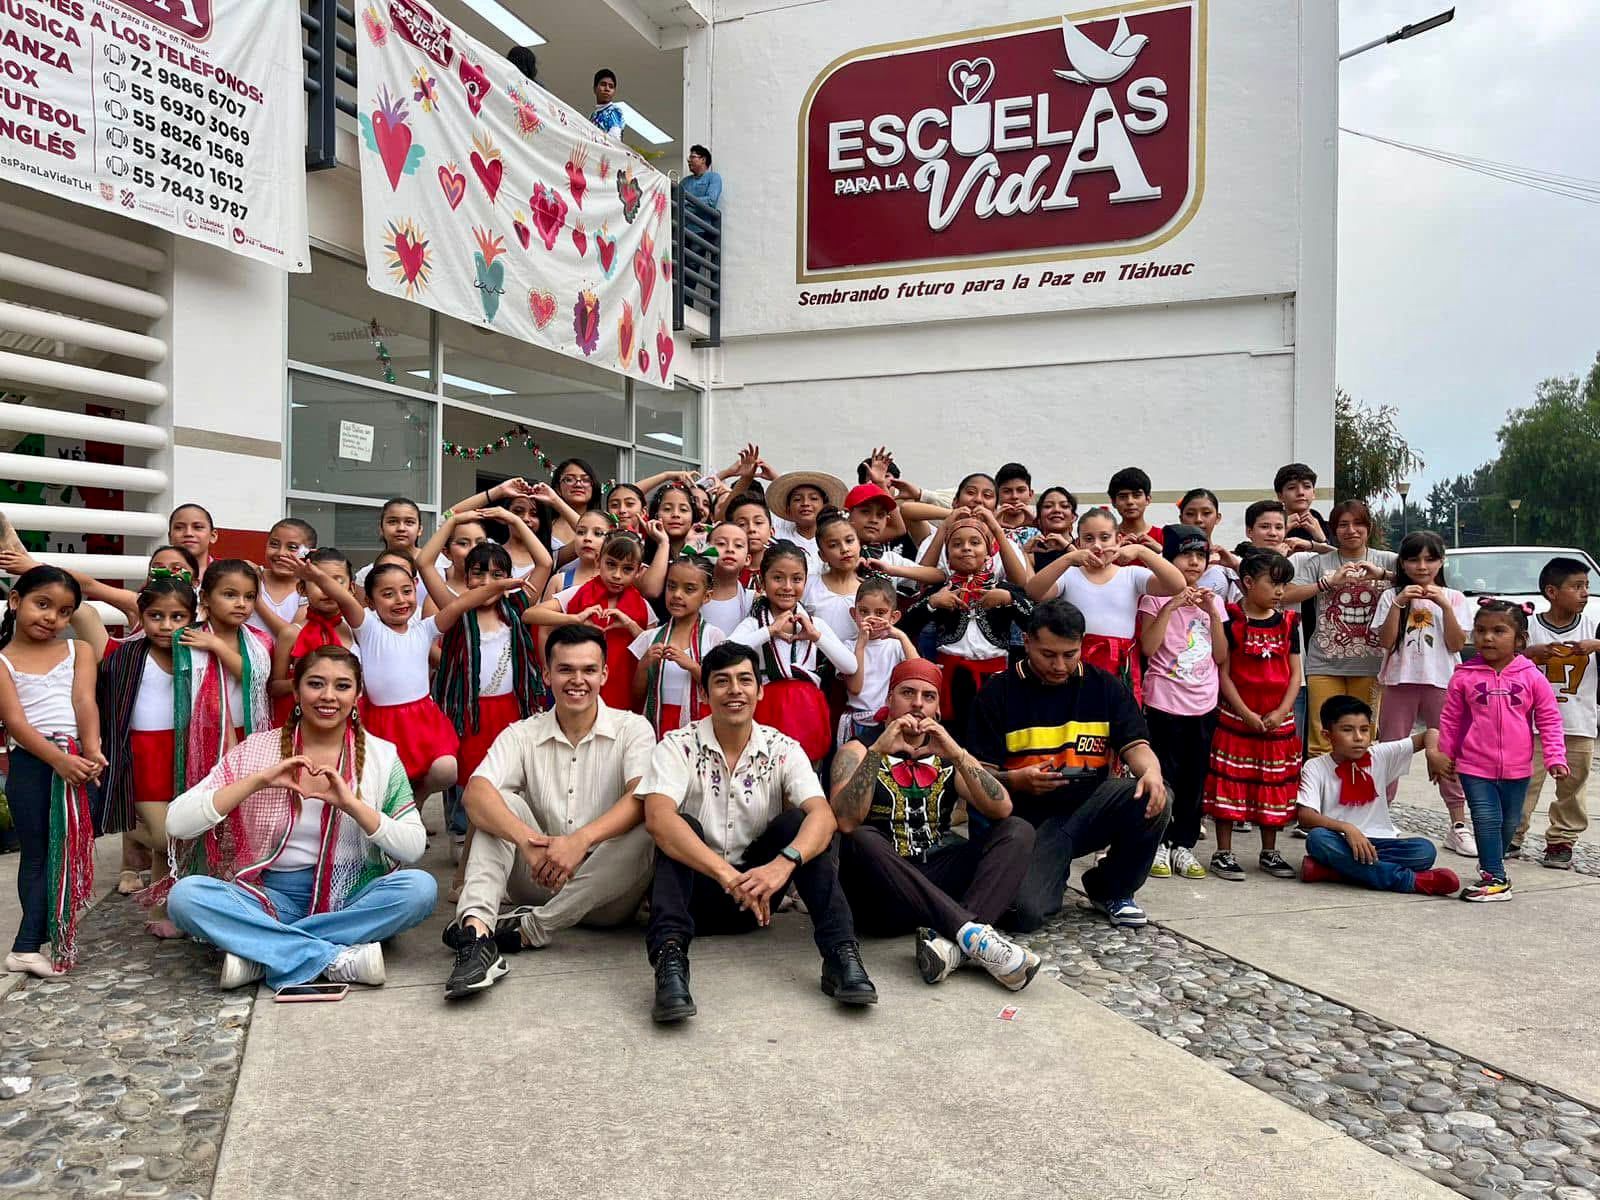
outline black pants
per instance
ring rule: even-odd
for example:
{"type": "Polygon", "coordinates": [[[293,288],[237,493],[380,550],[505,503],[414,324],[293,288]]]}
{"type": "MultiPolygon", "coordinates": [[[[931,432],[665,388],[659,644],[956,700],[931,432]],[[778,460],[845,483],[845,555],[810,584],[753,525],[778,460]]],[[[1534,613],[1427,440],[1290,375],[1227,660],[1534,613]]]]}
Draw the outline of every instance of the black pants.
{"type": "Polygon", "coordinates": [[[17,889],[22,915],[12,949],[18,953],[36,953],[48,940],[48,863],[50,832],[50,801],[54,772],[41,760],[19,746],[10,750],[6,794],[20,851],[17,879],[17,889]]]}
{"type": "MultiPolygon", "coordinates": [[[[737,904],[715,880],[657,850],[649,922],[646,935],[648,952],[652,963],[664,942],[674,939],[687,948],[697,932],[707,934],[745,933],[760,927],[754,915],[737,904]]],[[[790,883],[804,901],[812,920],[816,945],[823,952],[856,938],[850,910],[839,881],[837,838],[827,851],[795,870],[790,883]]],[[[738,869],[745,870],[770,863],[796,837],[805,817],[800,809],[786,809],[750,844],[738,869]]],[[[691,817],[683,818],[703,841],[703,828],[691,817]]],[[[774,911],[783,893],[770,897],[774,911]]]]}
{"type": "Polygon", "coordinates": [[[1035,823],[1035,845],[1030,868],[1003,923],[1006,928],[1018,932],[1032,932],[1061,909],[1073,858],[1108,849],[1106,858],[1083,875],[1082,889],[1091,899],[1106,901],[1133,896],[1146,878],[1169,821],[1166,807],[1147,819],[1144,799],[1136,797],[1134,779],[1107,779],[1072,811],[1045,817],[1035,823]]]}
{"type": "Polygon", "coordinates": [[[1035,839],[1033,827],[1013,816],[992,825],[969,840],[959,839],[933,849],[926,859],[901,857],[883,832],[865,825],[840,839],[840,877],[859,930],[870,936],[895,936],[925,925],[951,940],[965,923],[993,924],[1007,910],[1029,868],[1035,839]]]}
{"type": "Polygon", "coordinates": [[[1198,841],[1202,823],[1204,790],[1216,720],[1215,711],[1199,716],[1173,715],[1147,706],[1146,718],[1151,744],[1158,757],[1168,793],[1171,815],[1165,838],[1165,845],[1193,850],[1198,841]]]}

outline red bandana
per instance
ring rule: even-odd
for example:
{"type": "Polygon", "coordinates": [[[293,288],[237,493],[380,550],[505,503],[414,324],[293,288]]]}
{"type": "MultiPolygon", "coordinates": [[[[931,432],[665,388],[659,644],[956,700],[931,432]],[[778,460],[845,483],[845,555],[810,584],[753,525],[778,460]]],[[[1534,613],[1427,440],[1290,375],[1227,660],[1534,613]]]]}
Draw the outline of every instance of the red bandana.
{"type": "Polygon", "coordinates": [[[1372,756],[1370,751],[1361,758],[1352,762],[1339,763],[1336,767],[1336,774],[1340,782],[1339,804],[1348,807],[1358,807],[1372,803],[1376,798],[1375,780],[1372,773],[1372,756]]]}

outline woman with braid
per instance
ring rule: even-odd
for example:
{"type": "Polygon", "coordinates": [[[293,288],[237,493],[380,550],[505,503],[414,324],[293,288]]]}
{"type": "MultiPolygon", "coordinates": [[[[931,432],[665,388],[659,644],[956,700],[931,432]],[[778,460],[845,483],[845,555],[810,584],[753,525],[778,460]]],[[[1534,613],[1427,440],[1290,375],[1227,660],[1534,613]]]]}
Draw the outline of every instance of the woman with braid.
{"type": "Polygon", "coordinates": [[[397,868],[421,858],[427,838],[396,746],[363,730],[357,711],[362,675],[357,657],[341,647],[324,645],[296,662],[292,716],[281,730],[256,733],[228,752],[204,780],[174,799],[167,817],[170,834],[193,844],[169,899],[170,916],[180,929],[224,951],[220,987],[235,988],[264,977],[273,989],[302,984],[323,976],[334,982],[380,985],[386,976],[380,942],[425,920],[435,907],[436,885],[427,871],[397,868]]]}
{"type": "Polygon", "coordinates": [[[650,721],[658,741],[671,731],[684,727],[706,715],[700,702],[701,662],[706,652],[727,638],[722,630],[704,620],[700,612],[710,595],[718,552],[714,547],[700,551],[686,545],[667,570],[664,598],[667,620],[635,637],[628,650],[638,662],[632,678],[634,707],[650,721]]]}

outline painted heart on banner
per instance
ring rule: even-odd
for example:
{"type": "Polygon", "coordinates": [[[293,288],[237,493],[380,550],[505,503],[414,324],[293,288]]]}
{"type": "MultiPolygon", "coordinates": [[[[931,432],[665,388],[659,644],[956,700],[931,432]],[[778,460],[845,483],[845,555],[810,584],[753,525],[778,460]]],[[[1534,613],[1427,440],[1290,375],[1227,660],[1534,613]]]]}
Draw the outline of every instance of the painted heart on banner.
{"type": "Polygon", "coordinates": [[[391,109],[381,108],[370,117],[374,141],[392,188],[397,189],[401,176],[405,171],[413,140],[413,135],[409,125],[403,118],[403,108],[398,113],[391,109]]]}
{"type": "Polygon", "coordinates": [[[458,62],[458,76],[465,92],[471,112],[476,117],[479,113],[491,87],[487,76],[481,66],[469,62],[464,55],[458,62]]]}
{"type": "Polygon", "coordinates": [[[459,171],[455,163],[439,166],[437,171],[440,184],[452,211],[458,208],[465,195],[467,183],[465,175],[459,171]]]}
{"type": "Polygon", "coordinates": [[[475,150],[470,154],[470,162],[491,203],[495,202],[503,179],[504,165],[502,158],[496,157],[487,160],[475,150]]]}
{"type": "Polygon", "coordinates": [[[557,303],[554,294],[547,290],[534,289],[529,292],[529,306],[536,328],[542,330],[548,326],[556,313],[557,303]]]}
{"type": "Polygon", "coordinates": [[[654,254],[654,239],[648,231],[642,235],[639,247],[634,251],[632,267],[640,288],[641,315],[648,310],[655,285],[656,265],[654,254]]]}
{"type": "Polygon", "coordinates": [[[658,331],[656,337],[657,360],[661,377],[664,383],[668,379],[670,371],[670,367],[675,347],[673,340],[664,323],[658,323],[658,331]]]}
{"type": "Polygon", "coordinates": [[[638,363],[640,372],[648,375],[650,367],[650,357],[649,352],[646,348],[641,346],[638,352],[638,363]]]}
{"type": "Polygon", "coordinates": [[[415,287],[418,279],[422,274],[426,263],[426,240],[409,229],[396,232],[392,245],[400,274],[408,287],[415,287]]]}
{"type": "Polygon", "coordinates": [[[587,231],[581,219],[574,227],[572,233],[572,240],[580,258],[584,257],[587,253],[588,247],[588,238],[587,231]]]}
{"type": "Polygon", "coordinates": [[[673,263],[670,255],[664,255],[661,260],[660,267],[664,282],[670,285],[672,280],[673,267],[673,263]]]}
{"type": "Polygon", "coordinates": [[[568,209],[565,201],[557,190],[541,183],[535,185],[530,200],[534,223],[547,250],[553,250],[563,227],[568,209]]]}
{"type": "Polygon", "coordinates": [[[595,236],[595,242],[603,274],[608,279],[612,276],[615,264],[616,246],[616,241],[606,235],[604,227],[595,236]]]}
{"type": "Polygon", "coordinates": [[[525,215],[519,209],[513,218],[513,229],[523,249],[527,250],[531,243],[531,231],[525,220],[525,215]]]}

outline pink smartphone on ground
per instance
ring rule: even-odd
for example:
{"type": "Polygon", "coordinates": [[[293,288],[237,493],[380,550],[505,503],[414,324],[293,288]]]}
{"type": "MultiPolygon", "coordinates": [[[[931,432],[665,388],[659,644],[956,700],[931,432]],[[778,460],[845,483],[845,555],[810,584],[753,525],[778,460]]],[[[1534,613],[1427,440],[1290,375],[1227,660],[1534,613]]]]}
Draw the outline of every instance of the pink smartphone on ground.
{"type": "Polygon", "coordinates": [[[275,1002],[296,1003],[321,1002],[335,1002],[344,999],[349,990],[349,985],[342,983],[312,983],[314,984],[295,985],[279,989],[274,996],[275,1002]]]}

